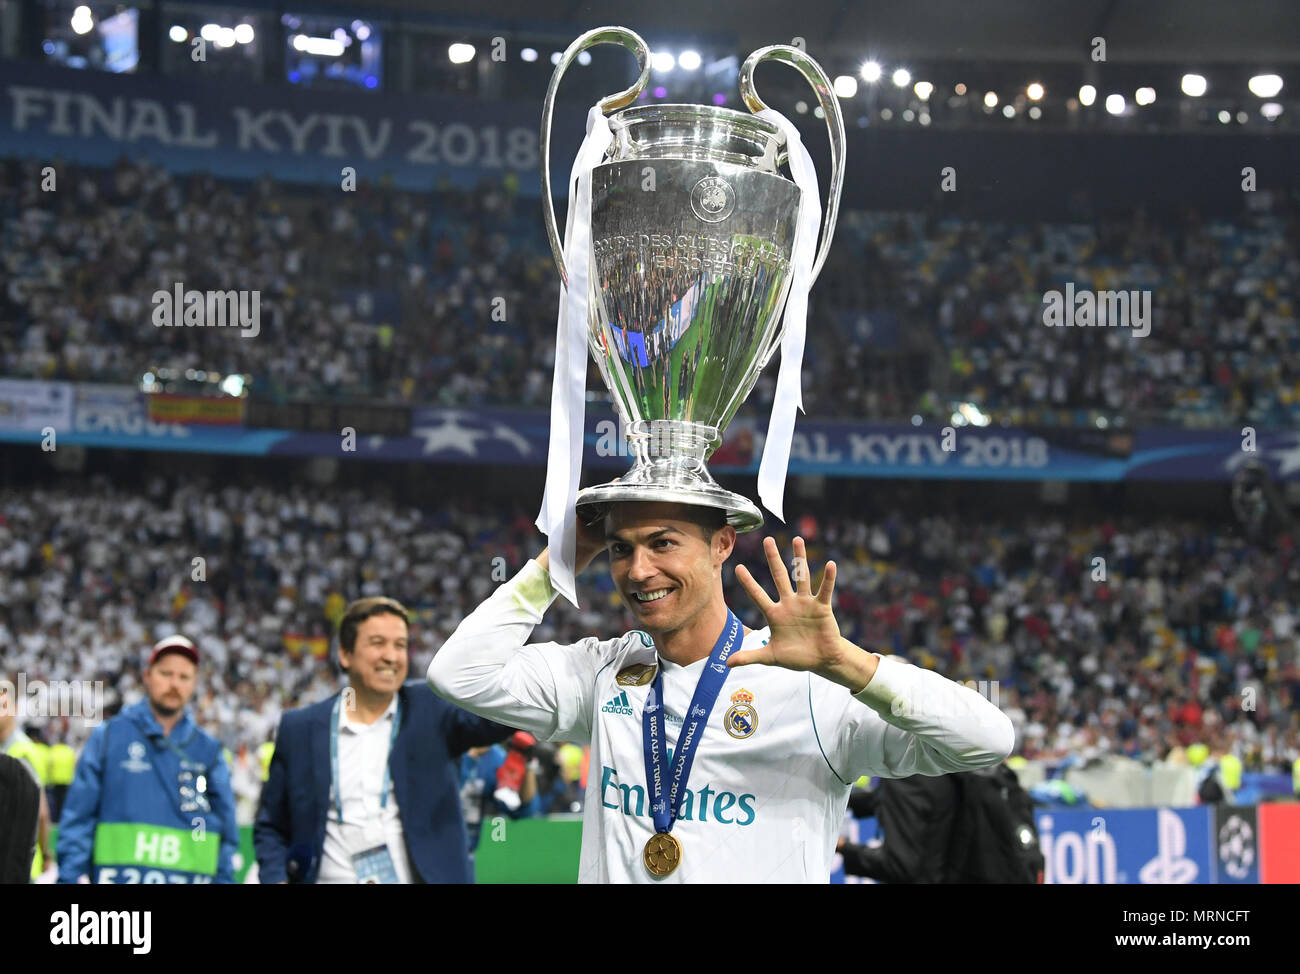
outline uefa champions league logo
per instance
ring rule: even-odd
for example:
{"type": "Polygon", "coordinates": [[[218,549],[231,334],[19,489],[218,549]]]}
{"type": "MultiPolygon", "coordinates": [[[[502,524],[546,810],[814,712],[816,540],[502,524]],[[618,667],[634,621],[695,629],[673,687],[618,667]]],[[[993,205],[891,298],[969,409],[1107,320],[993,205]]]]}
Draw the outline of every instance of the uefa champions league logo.
{"type": "Polygon", "coordinates": [[[1243,880],[1248,876],[1255,860],[1255,844],[1254,831],[1249,822],[1238,815],[1233,815],[1224,822],[1218,833],[1218,852],[1221,865],[1224,871],[1234,879],[1243,880]]]}

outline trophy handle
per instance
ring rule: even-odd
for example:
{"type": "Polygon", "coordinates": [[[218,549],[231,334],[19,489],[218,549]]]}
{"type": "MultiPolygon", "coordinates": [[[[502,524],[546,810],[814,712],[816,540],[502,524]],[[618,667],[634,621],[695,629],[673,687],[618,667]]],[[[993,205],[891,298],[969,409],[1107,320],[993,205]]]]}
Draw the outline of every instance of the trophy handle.
{"type": "Polygon", "coordinates": [[[817,279],[828,253],[837,217],[844,176],[845,148],[845,132],[838,98],[833,91],[832,84],[818,63],[800,49],[787,45],[772,45],[755,50],[745,61],[740,69],[739,80],[742,99],[751,112],[756,113],[768,107],[757,94],[753,81],[754,68],[764,60],[775,60],[791,65],[802,74],[814,90],[827,121],[832,159],[832,174],[823,221],[820,247],[812,269],[810,285],[817,279]]]}
{"type": "Polygon", "coordinates": [[[584,50],[601,44],[612,43],[621,45],[636,54],[640,73],[635,83],[621,92],[607,96],[597,103],[597,107],[605,114],[633,103],[648,83],[650,72],[650,49],[644,40],[632,30],[615,26],[607,26],[588,31],[574,40],[564,52],[556,66],[549,84],[543,108],[540,137],[541,149],[541,183],[545,224],[552,252],[563,283],[567,287],[568,281],[552,198],[550,171],[550,138],[554,101],[561,78],[574,59],[584,50]]]}

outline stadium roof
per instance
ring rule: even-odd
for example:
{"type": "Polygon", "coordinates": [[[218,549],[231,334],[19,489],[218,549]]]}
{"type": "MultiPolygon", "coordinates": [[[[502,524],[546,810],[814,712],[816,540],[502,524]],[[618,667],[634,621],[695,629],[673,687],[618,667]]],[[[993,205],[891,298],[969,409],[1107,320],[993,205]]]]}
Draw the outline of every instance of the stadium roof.
{"type": "MultiPolygon", "coordinates": [[[[1300,4],[1290,0],[1024,0],[688,0],[561,0],[545,6],[534,0],[475,0],[473,15],[466,15],[464,0],[372,0],[366,7],[416,15],[440,15],[474,33],[491,29],[550,30],[568,38],[589,27],[618,23],[638,31],[650,41],[693,34],[734,40],[742,52],[801,35],[812,52],[940,59],[1000,59],[1063,62],[1086,60],[1093,36],[1105,37],[1107,62],[1185,62],[1189,65],[1231,62],[1279,66],[1300,61],[1300,4]]],[[[331,6],[358,8],[335,0],[331,6]]]]}

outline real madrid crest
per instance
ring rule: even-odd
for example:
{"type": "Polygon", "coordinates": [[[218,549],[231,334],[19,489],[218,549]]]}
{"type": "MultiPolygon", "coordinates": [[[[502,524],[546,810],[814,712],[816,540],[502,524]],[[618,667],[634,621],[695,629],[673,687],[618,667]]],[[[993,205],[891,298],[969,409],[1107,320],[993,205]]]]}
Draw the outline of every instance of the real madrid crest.
{"type": "Polygon", "coordinates": [[[753,735],[757,728],[758,717],[754,702],[754,695],[742,687],[731,696],[732,705],[724,717],[724,727],[733,738],[744,739],[753,735]]]}

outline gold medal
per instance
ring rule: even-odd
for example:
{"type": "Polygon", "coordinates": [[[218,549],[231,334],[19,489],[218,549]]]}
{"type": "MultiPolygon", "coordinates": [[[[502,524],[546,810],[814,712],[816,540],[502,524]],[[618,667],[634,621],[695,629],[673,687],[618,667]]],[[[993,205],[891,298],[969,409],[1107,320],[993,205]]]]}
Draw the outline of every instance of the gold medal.
{"type": "Polygon", "coordinates": [[[680,842],[669,833],[657,833],[646,842],[643,857],[645,866],[652,875],[662,878],[672,873],[681,862],[682,851],[680,842]]]}

